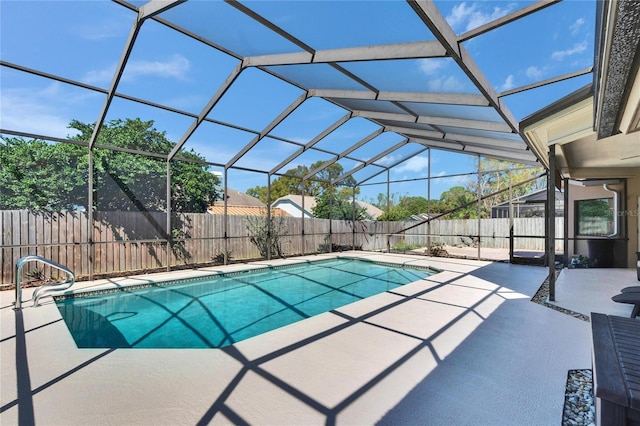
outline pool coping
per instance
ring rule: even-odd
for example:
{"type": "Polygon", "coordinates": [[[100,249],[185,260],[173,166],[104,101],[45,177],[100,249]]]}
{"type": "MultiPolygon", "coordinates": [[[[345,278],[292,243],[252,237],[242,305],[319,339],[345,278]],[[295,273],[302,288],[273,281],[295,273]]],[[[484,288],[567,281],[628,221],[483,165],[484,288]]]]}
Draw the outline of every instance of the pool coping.
{"type": "Polygon", "coordinates": [[[113,294],[126,291],[132,291],[154,287],[165,287],[190,283],[208,279],[240,276],[251,273],[273,270],[279,270],[292,268],[307,264],[314,264],[330,262],[333,260],[344,259],[396,268],[401,268],[414,269],[433,273],[432,275],[442,272],[442,270],[429,266],[390,262],[368,259],[363,259],[356,256],[349,256],[338,255],[314,260],[304,258],[298,261],[282,264],[248,267],[251,265],[245,264],[248,268],[229,271],[211,271],[205,274],[201,275],[183,278],[166,279],[143,283],[119,284],[115,287],[91,289],[68,289],[58,294],[52,294],[53,300],[57,302],[70,299],[88,297],[109,294],[113,294]]]}

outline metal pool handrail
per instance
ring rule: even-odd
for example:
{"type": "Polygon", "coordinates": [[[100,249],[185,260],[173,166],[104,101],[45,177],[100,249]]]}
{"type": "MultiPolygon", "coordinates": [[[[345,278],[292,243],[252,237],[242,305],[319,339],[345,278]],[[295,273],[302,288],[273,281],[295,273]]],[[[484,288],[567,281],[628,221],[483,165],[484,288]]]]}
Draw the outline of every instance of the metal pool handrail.
{"type": "Polygon", "coordinates": [[[40,298],[44,296],[47,293],[60,290],[65,290],[72,286],[75,282],[75,275],[70,269],[49,259],[36,255],[28,255],[21,258],[16,262],[15,271],[15,296],[14,309],[18,310],[22,308],[22,291],[21,287],[22,275],[22,270],[24,265],[29,262],[39,261],[59,270],[65,272],[66,276],[64,280],[57,282],[44,284],[33,292],[33,305],[38,306],[40,298]],[[58,287],[67,284],[65,287],[52,289],[51,287],[58,287]]]}

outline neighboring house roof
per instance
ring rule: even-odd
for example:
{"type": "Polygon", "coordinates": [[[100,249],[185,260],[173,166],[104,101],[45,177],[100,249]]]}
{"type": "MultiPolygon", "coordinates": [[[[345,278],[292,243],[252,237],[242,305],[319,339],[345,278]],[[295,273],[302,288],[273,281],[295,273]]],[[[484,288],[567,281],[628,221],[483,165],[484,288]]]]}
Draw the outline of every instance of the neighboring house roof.
{"type": "Polygon", "coordinates": [[[383,210],[382,210],[375,206],[369,203],[363,201],[357,200],[356,201],[356,206],[357,206],[364,209],[365,210],[365,214],[367,215],[369,219],[376,220],[382,215],[384,214],[383,210]]]}
{"type": "MultiPolygon", "coordinates": [[[[261,201],[254,197],[232,189],[227,189],[227,215],[234,215],[257,216],[266,214],[266,205],[261,201]]],[[[208,208],[208,212],[212,214],[224,214],[224,200],[219,200],[214,203],[214,205],[208,208]]],[[[272,208],[272,215],[279,216],[292,216],[284,210],[278,208],[272,208]]]]}
{"type": "MultiPolygon", "coordinates": [[[[526,203],[524,204],[538,203],[542,203],[546,202],[547,196],[547,189],[542,189],[514,198],[511,203],[519,204],[526,203]]],[[[564,201],[564,196],[560,191],[556,189],[555,194],[555,198],[556,202],[560,201],[564,201]]],[[[492,208],[504,206],[508,206],[510,201],[506,201],[492,206],[492,208]]]]}
{"type": "MultiPolygon", "coordinates": [[[[227,189],[226,195],[227,201],[227,206],[249,206],[266,208],[265,204],[257,198],[240,192],[233,189],[227,189]]],[[[224,206],[224,200],[219,200],[214,203],[214,206],[224,206]]]]}
{"type": "MultiPolygon", "coordinates": [[[[302,211],[302,207],[303,197],[300,195],[290,194],[279,198],[272,203],[272,207],[277,207],[281,206],[280,208],[288,210],[289,213],[294,216],[300,216],[295,214],[291,209],[293,208],[295,210],[299,213],[302,211]]],[[[312,209],[315,207],[316,203],[315,197],[309,196],[304,196],[304,208],[306,217],[313,217],[312,209]]]]}
{"type": "Polygon", "coordinates": [[[276,202],[281,201],[290,201],[302,207],[302,201],[304,197],[305,210],[309,210],[309,211],[315,207],[317,203],[315,197],[311,196],[304,196],[292,194],[287,195],[277,199],[276,202]]]}
{"type": "MultiPolygon", "coordinates": [[[[421,214],[417,214],[411,215],[411,220],[414,221],[422,221],[429,220],[430,218],[430,216],[426,213],[419,213],[421,214]]],[[[433,215],[431,215],[431,217],[435,217],[437,214],[433,215]]]]}
{"type": "MultiPolygon", "coordinates": [[[[303,197],[300,195],[291,194],[278,198],[272,205],[273,207],[288,205],[295,207],[299,213],[302,209],[302,203],[303,197]]],[[[356,200],[356,206],[363,209],[368,218],[374,220],[381,216],[385,212],[373,205],[364,201],[356,200]]],[[[313,209],[316,205],[316,199],[312,196],[304,196],[304,205],[305,215],[308,217],[313,217],[313,209]]],[[[293,212],[292,215],[296,216],[293,212]]]]}
{"type": "MultiPolygon", "coordinates": [[[[227,206],[227,214],[230,215],[253,216],[260,216],[266,214],[266,207],[254,206],[227,206]]],[[[211,214],[224,214],[224,205],[215,205],[209,207],[208,212],[211,214]]],[[[292,216],[284,210],[278,208],[271,208],[271,214],[275,216],[292,216]]]]}

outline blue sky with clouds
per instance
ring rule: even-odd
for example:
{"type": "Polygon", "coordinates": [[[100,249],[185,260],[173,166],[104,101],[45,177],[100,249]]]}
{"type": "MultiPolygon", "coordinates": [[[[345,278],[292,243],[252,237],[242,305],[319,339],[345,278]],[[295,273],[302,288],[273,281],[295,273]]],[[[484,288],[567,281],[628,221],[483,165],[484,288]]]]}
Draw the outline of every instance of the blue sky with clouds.
{"type": "MultiPolygon", "coordinates": [[[[136,14],[112,1],[26,1],[0,0],[1,60],[107,90],[136,14]]],[[[497,93],[593,66],[595,1],[567,0],[463,43],[497,93]]],[[[146,21],[140,33],[117,92],[198,115],[239,61],[153,21],[146,21]]],[[[401,1],[300,1],[245,2],[248,6],[315,47],[325,49],[376,43],[392,43],[433,39],[401,1]],[[332,37],[318,38],[317,33],[329,27],[332,37]],[[345,9],[343,14],[329,14],[338,3],[345,9]]],[[[105,94],[30,75],[4,66],[0,68],[0,128],[58,137],[69,136],[68,124],[73,118],[88,123],[97,121],[105,94]]],[[[246,69],[208,117],[259,132],[304,92],[257,69],[246,69]]],[[[264,50],[295,51],[288,41],[278,38],[249,20],[231,21],[239,12],[220,2],[208,6],[203,1],[194,0],[167,13],[167,18],[179,24],[184,22],[216,41],[246,55],[269,53],[264,50]]],[[[476,88],[449,58],[382,62],[373,69],[369,63],[346,63],[343,67],[369,75],[371,83],[386,90],[424,90],[463,93],[473,92],[476,88]],[[405,69],[412,66],[414,78],[403,80],[395,78],[394,70],[405,69]]],[[[265,138],[235,164],[240,167],[270,169],[300,148],[281,139],[306,143],[345,115],[346,111],[320,98],[311,98],[270,133],[276,138],[265,138]]],[[[457,35],[524,7],[532,1],[435,1],[457,35]]],[[[197,151],[213,162],[224,163],[252,139],[255,134],[206,122],[197,129],[185,147],[197,151]]],[[[106,119],[137,117],[151,121],[172,140],[178,141],[194,119],[116,97],[106,119]]],[[[591,74],[503,98],[503,102],[518,120],[592,81],[591,74]]],[[[336,152],[374,132],[378,127],[363,118],[353,118],[319,143],[316,147],[336,152]]],[[[432,177],[474,171],[474,159],[464,155],[431,150],[432,177]]],[[[317,86],[349,88],[354,83],[328,71],[326,64],[317,64],[305,78],[294,66],[274,70],[317,86]]],[[[390,177],[395,180],[427,176],[427,151],[393,168],[390,177]]],[[[229,186],[241,191],[267,182],[265,174],[229,171],[229,186]]],[[[396,135],[383,134],[353,154],[365,160],[403,139],[396,135]]],[[[392,184],[391,193],[426,195],[426,180],[392,184]]],[[[468,176],[432,180],[432,197],[436,198],[451,185],[467,183],[468,176]]],[[[323,152],[306,152],[300,157],[280,170],[333,158],[323,152]]],[[[387,166],[421,150],[413,143],[381,160],[387,166]]],[[[363,186],[361,198],[374,199],[387,185],[363,186]]],[[[349,160],[338,162],[348,171],[359,163],[349,160]]],[[[365,179],[372,173],[363,171],[353,174],[358,180],[365,179]]],[[[385,182],[386,172],[367,182],[385,182]]],[[[488,109],[486,119],[491,120],[496,113],[488,109]]],[[[467,112],[459,107],[460,118],[467,112]]]]}

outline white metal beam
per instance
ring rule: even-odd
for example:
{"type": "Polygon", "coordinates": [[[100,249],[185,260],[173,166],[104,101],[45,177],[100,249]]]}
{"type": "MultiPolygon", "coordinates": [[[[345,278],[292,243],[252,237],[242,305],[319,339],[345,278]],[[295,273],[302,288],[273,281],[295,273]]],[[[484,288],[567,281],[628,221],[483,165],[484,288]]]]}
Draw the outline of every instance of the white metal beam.
{"type": "Polygon", "coordinates": [[[536,164],[536,157],[529,151],[522,150],[520,151],[513,151],[500,148],[494,149],[487,147],[476,146],[471,144],[463,144],[459,142],[446,140],[447,141],[415,137],[410,137],[411,142],[418,143],[433,148],[448,151],[473,155],[483,155],[498,159],[527,164],[536,164]]]}
{"type": "Polygon", "coordinates": [[[523,86],[499,93],[497,97],[503,97],[511,95],[536,88],[551,84],[587,74],[593,72],[593,67],[589,67],[584,69],[554,77],[537,82],[529,85],[523,86]]]}
{"type": "Polygon", "coordinates": [[[517,150],[525,150],[527,147],[523,141],[516,141],[493,138],[482,137],[480,136],[468,135],[451,133],[447,133],[443,138],[447,140],[453,140],[476,145],[492,146],[517,150]]]}
{"type": "Polygon", "coordinates": [[[510,150],[510,151],[519,152],[526,150],[527,146],[524,142],[513,141],[469,135],[448,133],[443,136],[433,137],[423,131],[407,128],[405,129],[396,129],[395,131],[406,135],[410,137],[431,141],[441,142],[458,143],[464,146],[470,145],[472,146],[493,147],[510,150]]]}
{"type": "Polygon", "coordinates": [[[428,147],[424,147],[426,148],[422,149],[415,153],[410,157],[402,159],[397,162],[374,174],[357,183],[362,184],[372,179],[382,173],[386,170],[389,170],[406,161],[410,158],[414,157],[420,154],[429,149],[428,147]]]}
{"type": "Polygon", "coordinates": [[[140,7],[138,13],[139,19],[145,19],[150,18],[163,12],[175,6],[185,2],[187,0],[151,0],[145,4],[140,7]]]}
{"type": "Polygon", "coordinates": [[[362,117],[371,119],[376,120],[386,120],[395,121],[416,123],[418,118],[417,116],[413,116],[405,113],[394,113],[374,111],[354,110],[353,115],[357,117],[362,117]]]}
{"type": "Polygon", "coordinates": [[[225,164],[225,169],[230,168],[274,128],[284,120],[288,116],[300,105],[306,100],[308,96],[306,92],[305,92],[295,100],[270,123],[265,128],[260,134],[255,137],[231,159],[225,164]]]}
{"type": "Polygon", "coordinates": [[[363,90],[353,90],[331,89],[310,89],[309,94],[310,96],[326,98],[342,98],[364,100],[375,100],[377,96],[376,92],[363,90]]]}
{"type": "Polygon", "coordinates": [[[388,131],[397,133],[402,134],[410,134],[420,136],[429,137],[435,139],[442,139],[444,136],[444,134],[434,131],[427,130],[421,129],[416,129],[408,127],[396,126],[385,126],[385,130],[388,131]]]}
{"type": "Polygon", "coordinates": [[[489,103],[484,96],[476,94],[439,93],[410,92],[380,91],[377,98],[379,100],[402,102],[429,103],[458,105],[477,106],[489,106],[489,103]]]}
{"type": "Polygon", "coordinates": [[[175,0],[171,1],[161,0],[154,0],[142,6],[139,10],[135,21],[132,26],[117,65],[104,103],[94,127],[89,143],[89,150],[93,149],[113,99],[136,40],[142,25],[146,19],[164,11],[181,3],[186,0],[175,0]]]}
{"type": "Polygon", "coordinates": [[[488,81],[466,49],[459,43],[456,35],[439,11],[436,5],[432,1],[424,0],[407,0],[409,4],[430,30],[443,45],[449,54],[463,71],[486,98],[490,104],[502,117],[514,132],[518,132],[518,122],[505,107],[501,105],[498,99],[496,91],[488,81]]]}
{"type": "Polygon", "coordinates": [[[529,5],[512,13],[480,26],[464,33],[458,37],[458,42],[463,42],[509,23],[545,8],[563,0],[542,0],[529,5]]]}
{"type": "Polygon", "coordinates": [[[207,116],[239,76],[243,70],[242,64],[238,64],[232,71],[206,105],[200,113],[173,148],[168,157],[169,160],[173,159],[189,138],[206,118],[207,116]]]}
{"type": "Polygon", "coordinates": [[[351,118],[352,114],[348,113],[342,117],[330,126],[315,137],[305,145],[301,147],[284,160],[277,165],[269,171],[269,175],[276,173],[281,169],[292,161],[300,155],[305,152],[327,136],[351,118]]]}
{"type": "Polygon", "coordinates": [[[435,126],[446,126],[473,129],[511,133],[511,128],[503,122],[496,122],[472,120],[445,117],[425,116],[420,116],[416,117],[408,114],[372,111],[354,110],[354,116],[358,116],[378,120],[386,120],[424,124],[435,126]]]}
{"type": "Polygon", "coordinates": [[[117,88],[138,35],[142,24],[144,21],[137,18],[136,19],[132,26],[124,48],[117,65],[104,103],[100,112],[99,117],[95,124],[89,143],[89,149],[92,150],[95,144],[111,103],[115,95],[117,88]]]}
{"type": "Polygon", "coordinates": [[[344,151],[336,156],[332,159],[325,162],[321,165],[304,176],[304,180],[309,179],[314,176],[318,173],[346,156],[357,149],[370,141],[382,133],[385,129],[380,128],[365,137],[358,142],[352,145],[344,151]]]}
{"type": "Polygon", "coordinates": [[[340,176],[336,178],[333,182],[339,182],[350,176],[363,168],[372,164],[385,156],[407,144],[409,140],[405,138],[404,140],[373,157],[340,176]]]}
{"type": "Polygon", "coordinates": [[[308,52],[298,52],[248,57],[244,60],[245,66],[294,65],[292,64],[326,63],[381,60],[400,59],[433,58],[446,56],[446,50],[438,41],[413,42],[334,49],[318,50],[314,53],[308,52]]]}
{"type": "Polygon", "coordinates": [[[484,96],[477,94],[437,93],[413,92],[381,91],[377,93],[372,91],[358,90],[309,89],[310,96],[314,96],[326,98],[351,99],[358,100],[374,100],[400,102],[429,103],[486,107],[490,105],[488,101],[484,96]]]}
{"type": "Polygon", "coordinates": [[[417,123],[427,124],[435,126],[447,126],[471,129],[511,133],[512,131],[510,127],[504,122],[498,122],[484,121],[461,119],[444,117],[424,116],[419,116],[417,123]]]}

